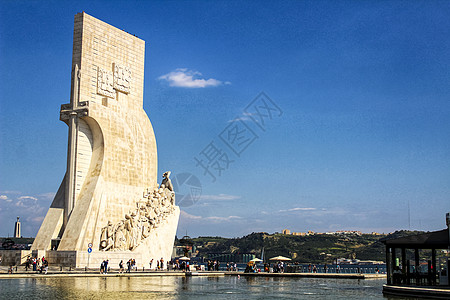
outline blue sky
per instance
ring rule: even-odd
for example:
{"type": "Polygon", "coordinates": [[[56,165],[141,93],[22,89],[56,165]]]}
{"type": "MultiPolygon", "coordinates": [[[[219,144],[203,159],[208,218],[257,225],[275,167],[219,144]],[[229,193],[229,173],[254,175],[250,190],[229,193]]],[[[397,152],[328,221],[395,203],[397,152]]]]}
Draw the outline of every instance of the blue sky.
{"type": "MultiPolygon", "coordinates": [[[[65,172],[67,144],[67,126],[59,120],[60,105],[69,101],[73,27],[73,15],[82,11],[146,40],[144,107],[154,127],[158,146],[159,174],[171,169],[173,177],[185,173],[194,175],[202,185],[202,196],[194,203],[187,203],[182,208],[178,234],[236,236],[258,231],[275,232],[287,228],[293,231],[318,231],[353,230],[387,232],[402,229],[437,230],[445,227],[445,212],[450,211],[450,18],[450,3],[446,1],[65,1],[0,1],[0,179],[0,236],[12,235],[16,216],[21,216],[24,236],[35,235],[65,172]],[[214,180],[195,162],[211,144],[227,156],[229,164],[214,180]],[[279,109],[266,119],[262,129],[254,121],[259,117],[246,108],[263,91],[279,109]],[[221,140],[235,124],[245,129],[251,143],[237,155],[221,140]]],[[[186,185],[180,188],[180,195],[188,189],[186,185]]]]}

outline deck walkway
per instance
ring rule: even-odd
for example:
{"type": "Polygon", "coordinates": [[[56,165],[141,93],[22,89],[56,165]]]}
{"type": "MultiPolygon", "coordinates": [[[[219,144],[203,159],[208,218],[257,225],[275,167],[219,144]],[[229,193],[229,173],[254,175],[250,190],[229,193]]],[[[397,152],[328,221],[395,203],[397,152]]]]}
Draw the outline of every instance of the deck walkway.
{"type": "Polygon", "coordinates": [[[118,270],[112,270],[106,274],[100,274],[97,269],[90,269],[86,271],[83,269],[75,269],[63,268],[63,271],[58,267],[50,267],[47,274],[33,272],[32,270],[25,271],[22,265],[17,270],[13,269],[13,274],[7,274],[8,267],[0,267],[0,279],[25,278],[37,278],[60,277],[96,277],[100,276],[111,277],[116,277],[120,276],[127,277],[165,276],[234,276],[259,277],[284,277],[307,278],[325,278],[358,279],[375,279],[386,278],[386,274],[369,274],[347,273],[265,273],[224,272],[218,271],[213,272],[203,271],[184,272],[180,271],[155,271],[145,270],[131,271],[131,273],[119,273],[118,270]]]}
{"type": "Polygon", "coordinates": [[[383,294],[388,295],[400,296],[405,297],[414,297],[436,299],[450,299],[450,287],[443,287],[435,286],[437,287],[419,286],[403,286],[383,285],[383,294]]]}

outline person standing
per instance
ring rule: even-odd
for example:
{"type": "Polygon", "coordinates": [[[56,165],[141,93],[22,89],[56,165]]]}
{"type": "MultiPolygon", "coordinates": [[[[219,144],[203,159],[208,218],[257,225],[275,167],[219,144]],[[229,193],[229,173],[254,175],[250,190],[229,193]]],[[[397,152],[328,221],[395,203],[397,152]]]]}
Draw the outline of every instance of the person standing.
{"type": "Polygon", "coordinates": [[[48,265],[49,265],[47,260],[45,259],[44,258],[43,265],[45,273],[46,275],[48,271],[48,265]]]}
{"type": "Polygon", "coordinates": [[[150,269],[151,271],[152,267],[153,259],[151,259],[149,263],[150,269]]]}
{"type": "Polygon", "coordinates": [[[122,259],[119,264],[119,273],[123,273],[124,270],[123,261],[122,259]]]}
{"type": "Polygon", "coordinates": [[[27,272],[29,267],[30,269],[30,260],[31,262],[30,257],[27,257],[25,265],[25,269],[27,272]]]}
{"type": "Polygon", "coordinates": [[[33,271],[37,271],[37,261],[35,257],[33,257],[32,262],[33,267],[33,271]]]}

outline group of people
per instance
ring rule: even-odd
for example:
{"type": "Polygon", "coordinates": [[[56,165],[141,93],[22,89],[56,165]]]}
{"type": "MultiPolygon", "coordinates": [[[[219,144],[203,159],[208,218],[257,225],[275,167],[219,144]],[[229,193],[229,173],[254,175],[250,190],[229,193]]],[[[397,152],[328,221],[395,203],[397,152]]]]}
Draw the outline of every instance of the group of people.
{"type": "Polygon", "coordinates": [[[108,270],[108,266],[109,260],[107,259],[108,260],[104,260],[101,264],[100,269],[100,273],[103,274],[107,274],[108,270]]]}
{"type": "MultiPolygon", "coordinates": [[[[44,256],[40,259],[36,257],[34,257],[28,256],[25,262],[25,270],[28,271],[28,269],[32,267],[33,271],[47,274],[48,270],[49,263],[48,262],[45,258],[44,256]]],[[[12,268],[11,271],[12,273],[12,268]]]]}
{"type": "Polygon", "coordinates": [[[284,273],[284,266],[285,268],[283,261],[279,261],[279,262],[273,264],[272,269],[273,269],[273,273],[284,273]]]}
{"type": "Polygon", "coordinates": [[[314,265],[309,264],[308,267],[308,272],[317,273],[317,267],[318,266],[314,265]]]}
{"type": "MultiPolygon", "coordinates": [[[[123,260],[122,259],[119,263],[119,273],[125,273],[123,272],[129,273],[133,270],[137,271],[137,267],[135,259],[131,258],[126,262],[127,268],[125,272],[125,268],[123,260]]],[[[102,271],[102,267],[106,262],[106,267],[108,263],[108,260],[104,261],[103,262],[101,268],[102,271]]],[[[106,272],[105,273],[106,275],[106,272]]]]}
{"type": "MultiPolygon", "coordinates": [[[[161,256],[161,259],[156,261],[156,265],[155,270],[164,270],[164,260],[161,256]]],[[[150,270],[151,268],[152,270],[153,265],[153,261],[155,260],[151,259],[149,263],[150,270]]]]}
{"type": "MultiPolygon", "coordinates": [[[[130,258],[126,263],[126,271],[125,268],[124,262],[122,259],[119,263],[119,273],[131,273],[131,271],[138,271],[138,267],[137,266],[136,261],[134,258],[130,258]]],[[[108,269],[108,265],[109,261],[108,258],[101,263],[100,269],[100,273],[103,274],[107,274],[107,272],[111,269],[108,269]]],[[[155,270],[164,270],[164,260],[162,257],[159,261],[158,259],[155,268],[155,270]]],[[[153,258],[149,263],[150,270],[152,270],[153,264],[153,258]]],[[[173,262],[169,262],[169,264],[173,264],[173,262]]],[[[181,269],[180,265],[178,268],[181,269]]],[[[186,266],[185,264],[184,267],[186,266]]]]}
{"type": "Polygon", "coordinates": [[[220,262],[215,260],[213,261],[209,260],[207,263],[207,270],[210,271],[219,271],[220,266],[220,262]]]}
{"type": "Polygon", "coordinates": [[[227,262],[226,267],[226,271],[238,271],[237,266],[237,264],[232,262],[231,263],[227,262]]]}
{"type": "Polygon", "coordinates": [[[244,273],[258,273],[259,271],[259,269],[257,267],[255,262],[253,261],[251,261],[247,263],[246,268],[244,271],[244,273]]]}
{"type": "Polygon", "coordinates": [[[190,262],[184,260],[180,261],[177,259],[173,261],[171,261],[167,264],[169,264],[168,269],[185,271],[189,271],[190,269],[190,262]]]}

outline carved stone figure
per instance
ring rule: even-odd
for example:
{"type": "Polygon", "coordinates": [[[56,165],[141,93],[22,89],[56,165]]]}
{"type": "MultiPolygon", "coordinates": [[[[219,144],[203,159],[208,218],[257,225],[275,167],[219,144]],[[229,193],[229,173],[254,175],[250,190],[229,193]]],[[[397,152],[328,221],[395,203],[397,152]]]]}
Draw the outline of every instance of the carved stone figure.
{"type": "Polygon", "coordinates": [[[163,179],[161,183],[161,185],[163,185],[171,191],[173,191],[173,186],[169,177],[170,177],[171,172],[169,171],[168,171],[163,174],[163,179]]]}
{"type": "Polygon", "coordinates": [[[174,212],[175,195],[173,191],[173,186],[169,178],[171,171],[163,173],[164,178],[160,186],[157,185],[150,193],[148,190],[143,192],[143,199],[136,202],[136,210],[132,211],[125,215],[124,219],[118,222],[115,226],[109,221],[107,226],[102,229],[100,240],[100,247],[103,251],[114,250],[118,251],[133,250],[141,244],[143,240],[147,238],[150,234],[151,230],[157,228],[159,224],[165,220],[170,214],[174,212]]]}
{"type": "Polygon", "coordinates": [[[126,238],[124,225],[124,221],[120,221],[117,225],[115,232],[114,247],[114,249],[119,250],[126,250],[126,246],[127,242],[126,238]]]}
{"type": "Polygon", "coordinates": [[[101,240],[100,244],[100,248],[105,251],[106,251],[111,248],[114,247],[114,234],[113,225],[111,221],[108,221],[108,225],[102,229],[101,240]]]}
{"type": "MultiPolygon", "coordinates": [[[[168,171],[163,174],[163,179],[161,183],[161,186],[164,186],[167,190],[165,192],[168,197],[168,198],[172,204],[173,205],[175,201],[175,195],[172,183],[169,177],[170,177],[171,172],[169,171],[168,171]]],[[[164,188],[163,189],[164,191],[164,188]]]]}

